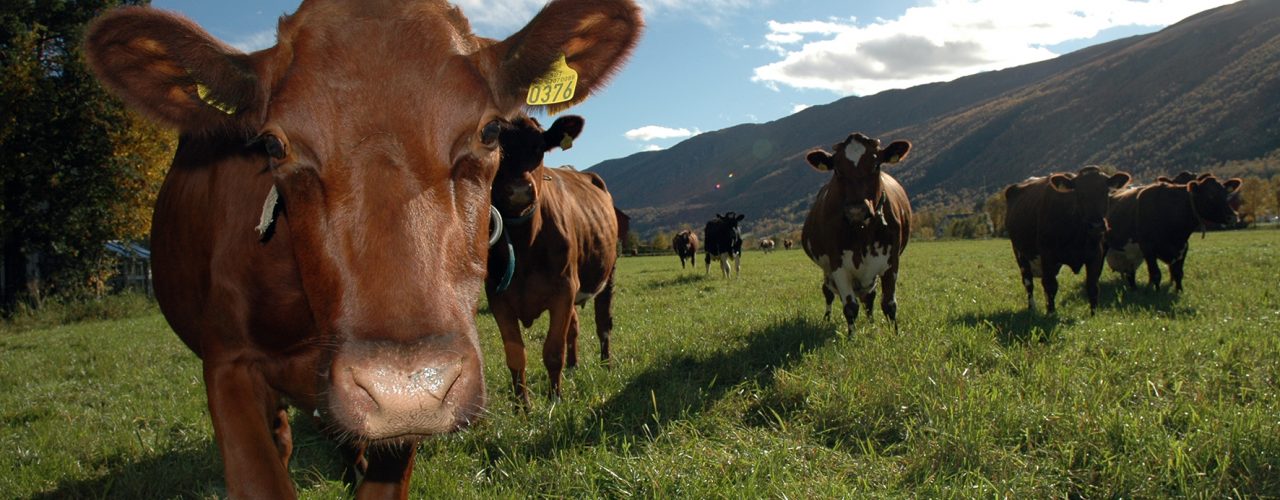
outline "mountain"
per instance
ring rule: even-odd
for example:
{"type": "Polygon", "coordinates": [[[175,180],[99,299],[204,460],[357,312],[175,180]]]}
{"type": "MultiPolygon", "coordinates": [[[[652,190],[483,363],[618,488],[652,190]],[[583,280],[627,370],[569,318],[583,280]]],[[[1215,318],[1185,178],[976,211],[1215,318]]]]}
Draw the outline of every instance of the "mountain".
{"type": "Polygon", "coordinates": [[[1098,163],[1132,173],[1140,180],[1182,170],[1204,171],[1224,162],[1257,159],[1280,150],[1280,0],[1246,0],[1195,15],[1157,33],[1112,41],[1038,63],[863,97],[848,97],[763,124],[744,124],[696,136],[667,149],[601,162],[590,169],[605,178],[618,206],[630,215],[636,231],[670,230],[685,224],[697,228],[716,212],[734,211],[747,214],[745,230],[800,225],[813,196],[829,176],[812,170],[802,157],[812,147],[828,148],[855,130],[886,141],[907,138],[914,146],[908,158],[887,170],[904,184],[915,206],[969,209],[1006,185],[1036,175],[1098,163]]]}

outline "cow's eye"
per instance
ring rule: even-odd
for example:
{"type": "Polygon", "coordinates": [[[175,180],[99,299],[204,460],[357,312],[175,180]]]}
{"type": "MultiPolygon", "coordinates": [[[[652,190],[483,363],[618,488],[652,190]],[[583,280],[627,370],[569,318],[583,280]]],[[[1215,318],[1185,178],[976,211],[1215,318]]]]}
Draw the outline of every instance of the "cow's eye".
{"type": "Polygon", "coordinates": [[[495,119],[487,123],[482,129],[480,138],[482,143],[487,146],[493,146],[498,140],[503,125],[501,121],[495,119]]]}
{"type": "Polygon", "coordinates": [[[288,153],[286,143],[278,136],[271,132],[265,132],[257,138],[256,143],[260,145],[268,156],[276,160],[282,160],[286,158],[288,153]]]}

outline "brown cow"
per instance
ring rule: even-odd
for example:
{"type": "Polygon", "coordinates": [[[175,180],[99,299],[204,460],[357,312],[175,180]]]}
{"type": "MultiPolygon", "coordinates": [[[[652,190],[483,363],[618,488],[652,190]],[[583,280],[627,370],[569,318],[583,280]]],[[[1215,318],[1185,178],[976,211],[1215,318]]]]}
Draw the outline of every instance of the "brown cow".
{"type": "Polygon", "coordinates": [[[1136,288],[1136,273],[1138,265],[1145,260],[1151,288],[1158,288],[1162,278],[1157,259],[1168,264],[1170,276],[1176,290],[1181,292],[1184,265],[1191,234],[1209,224],[1233,224],[1238,217],[1231,203],[1238,198],[1241,179],[1232,179],[1222,182],[1208,173],[1197,178],[1192,174],[1186,183],[1160,182],[1138,188],[1125,190],[1112,196],[1111,205],[1107,215],[1109,226],[1106,237],[1107,254],[1106,259],[1109,267],[1123,276],[1129,286],[1136,288]]]}
{"type": "Polygon", "coordinates": [[[528,328],[545,311],[549,311],[551,324],[541,352],[550,380],[550,394],[559,397],[562,369],[577,365],[578,313],[574,306],[595,298],[595,317],[602,361],[609,360],[609,340],[612,327],[612,302],[619,227],[612,199],[599,175],[565,168],[548,168],[542,165],[544,153],[556,147],[568,148],[583,128],[583,118],[571,115],[557,119],[549,130],[543,131],[536,121],[527,117],[515,120],[499,135],[504,154],[493,189],[493,202],[502,215],[515,263],[508,287],[488,286],[490,306],[501,333],[515,394],[526,410],[530,401],[525,378],[526,358],[521,326],[528,328]]]}
{"type": "Polygon", "coordinates": [[[694,265],[697,251],[699,247],[699,241],[696,233],[689,229],[685,229],[676,234],[673,240],[672,246],[680,259],[682,269],[685,268],[685,260],[688,259],[690,265],[694,265]]]}
{"type": "Polygon", "coordinates": [[[1058,287],[1057,274],[1063,264],[1069,267],[1078,274],[1082,266],[1086,269],[1085,289],[1089,300],[1091,314],[1096,311],[1099,293],[1098,284],[1103,258],[1103,243],[1109,194],[1126,186],[1132,180],[1126,172],[1108,176],[1095,166],[1087,166],[1074,173],[1056,173],[1046,177],[1035,177],[1006,188],[1004,192],[1007,205],[1006,225],[1026,292],[1028,309],[1033,309],[1033,278],[1040,276],[1046,297],[1046,312],[1055,312],[1055,298],[1058,287]]]}
{"type": "Polygon", "coordinates": [[[794,245],[794,241],[791,239],[784,239],[783,244],[785,250],[790,250],[792,249],[794,245]]]}
{"type": "Polygon", "coordinates": [[[491,184],[499,163],[498,138],[503,122],[522,108],[530,87],[562,57],[578,72],[575,101],[598,89],[636,43],[642,21],[632,1],[562,0],[550,2],[524,29],[503,42],[475,37],[459,10],[441,1],[369,0],[305,0],[294,14],[280,19],[276,46],[247,55],[231,48],[186,19],[150,8],[122,8],[103,15],[87,30],[87,60],[104,85],[135,109],[181,132],[177,152],[156,203],[152,236],[156,297],[167,321],[186,345],[202,359],[209,409],[231,497],[295,497],[288,467],[292,444],[286,404],[318,416],[350,450],[379,449],[355,458],[364,473],[357,497],[406,497],[417,444],[424,436],[456,430],[480,414],[486,399],[474,317],[486,269],[491,184]]]}
{"type": "Polygon", "coordinates": [[[840,297],[849,332],[853,335],[859,300],[870,319],[878,280],[882,291],[881,310],[896,328],[896,284],[900,256],[908,242],[910,231],[911,208],[906,192],[893,177],[882,171],[882,164],[894,164],[906,157],[911,147],[909,141],[896,141],[882,149],[879,141],[855,132],[833,147],[834,154],[818,149],[807,152],[806,161],[820,172],[834,171],[832,178],[819,191],[803,226],[801,242],[807,255],[823,272],[823,292],[826,302],[826,319],[830,318],[832,302],[836,296],[840,297]]]}

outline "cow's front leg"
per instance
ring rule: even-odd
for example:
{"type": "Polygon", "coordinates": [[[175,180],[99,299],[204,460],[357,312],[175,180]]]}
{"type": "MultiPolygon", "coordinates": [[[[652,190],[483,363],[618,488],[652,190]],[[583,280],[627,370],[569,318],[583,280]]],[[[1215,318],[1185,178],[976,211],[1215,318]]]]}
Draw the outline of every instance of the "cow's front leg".
{"type": "Polygon", "coordinates": [[[1025,290],[1027,310],[1032,311],[1035,309],[1034,304],[1034,278],[1035,274],[1029,261],[1015,254],[1016,261],[1019,267],[1022,284],[1025,290]]]}
{"type": "Polygon", "coordinates": [[[822,289],[825,301],[825,308],[824,321],[829,321],[831,317],[832,305],[836,294],[828,283],[824,282],[822,289]]]}
{"type": "Polygon", "coordinates": [[[578,308],[571,309],[575,312],[571,316],[567,332],[564,367],[567,371],[576,368],[577,364],[578,337],[580,325],[579,324],[579,315],[577,314],[578,308]]]}
{"type": "Polygon", "coordinates": [[[566,292],[562,292],[560,296],[551,300],[553,304],[550,310],[550,324],[548,332],[543,348],[543,361],[547,370],[550,384],[549,395],[553,398],[559,398],[561,394],[561,380],[565,359],[566,344],[569,327],[577,322],[577,311],[573,304],[573,298],[576,293],[576,286],[572,286],[566,292]]]}
{"type": "Polygon", "coordinates": [[[296,498],[296,493],[278,443],[275,436],[280,427],[275,420],[279,415],[279,396],[267,386],[261,375],[247,363],[219,363],[210,361],[204,364],[204,377],[210,414],[223,463],[228,497],[234,498],[296,498]]]}
{"type": "Polygon", "coordinates": [[[613,327],[613,314],[612,307],[615,285],[616,267],[611,270],[604,289],[594,298],[596,331],[600,344],[600,355],[602,363],[608,363],[610,356],[610,340],[613,327]]]}
{"type": "Polygon", "coordinates": [[[887,272],[881,277],[881,289],[882,293],[881,304],[881,310],[893,325],[896,334],[898,329],[896,314],[897,310],[896,297],[896,279],[898,272],[898,264],[895,260],[891,265],[887,272]]]}
{"type": "Polygon", "coordinates": [[[417,443],[403,443],[388,447],[380,447],[372,450],[365,446],[362,459],[366,463],[363,481],[357,486],[356,495],[357,500],[374,499],[407,499],[409,495],[409,486],[417,447],[417,443]]]}
{"type": "Polygon", "coordinates": [[[1161,282],[1161,271],[1160,271],[1158,258],[1154,252],[1148,252],[1144,257],[1148,271],[1150,287],[1154,290],[1158,290],[1161,282]]]}
{"type": "Polygon", "coordinates": [[[1056,311],[1055,304],[1055,300],[1059,285],[1057,279],[1057,275],[1060,269],[1060,265],[1056,264],[1050,264],[1046,262],[1043,266],[1042,271],[1042,284],[1046,297],[1046,314],[1054,314],[1056,311]]]}
{"type": "Polygon", "coordinates": [[[1098,306],[1100,294],[1100,277],[1102,272],[1103,262],[1101,255],[1086,264],[1086,276],[1085,285],[1090,307],[1090,314],[1094,315],[1098,306]]]}
{"type": "Polygon", "coordinates": [[[740,273],[740,268],[741,252],[736,252],[731,255],[733,262],[734,277],[737,278],[740,273]]]}
{"type": "Polygon", "coordinates": [[[1181,250],[1169,264],[1169,269],[1170,277],[1176,292],[1180,292],[1183,290],[1182,283],[1184,272],[1184,267],[1189,245],[1184,244],[1181,250]]]}
{"type": "Polygon", "coordinates": [[[510,306],[504,300],[491,300],[490,306],[503,340],[505,360],[511,374],[513,394],[521,409],[527,411],[529,407],[528,387],[526,381],[526,367],[527,363],[525,347],[519,322],[510,306]]]}

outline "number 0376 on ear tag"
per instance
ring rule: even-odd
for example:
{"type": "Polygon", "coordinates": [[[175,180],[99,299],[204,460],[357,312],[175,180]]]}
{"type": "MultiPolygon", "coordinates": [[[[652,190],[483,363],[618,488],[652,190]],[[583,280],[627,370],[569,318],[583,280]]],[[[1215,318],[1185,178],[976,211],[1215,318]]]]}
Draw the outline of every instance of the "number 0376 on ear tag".
{"type": "Polygon", "coordinates": [[[577,72],[568,66],[564,55],[560,54],[559,58],[552,65],[548,72],[535,81],[529,88],[526,101],[527,105],[546,105],[562,103],[572,100],[575,94],[578,77],[577,72]]]}

